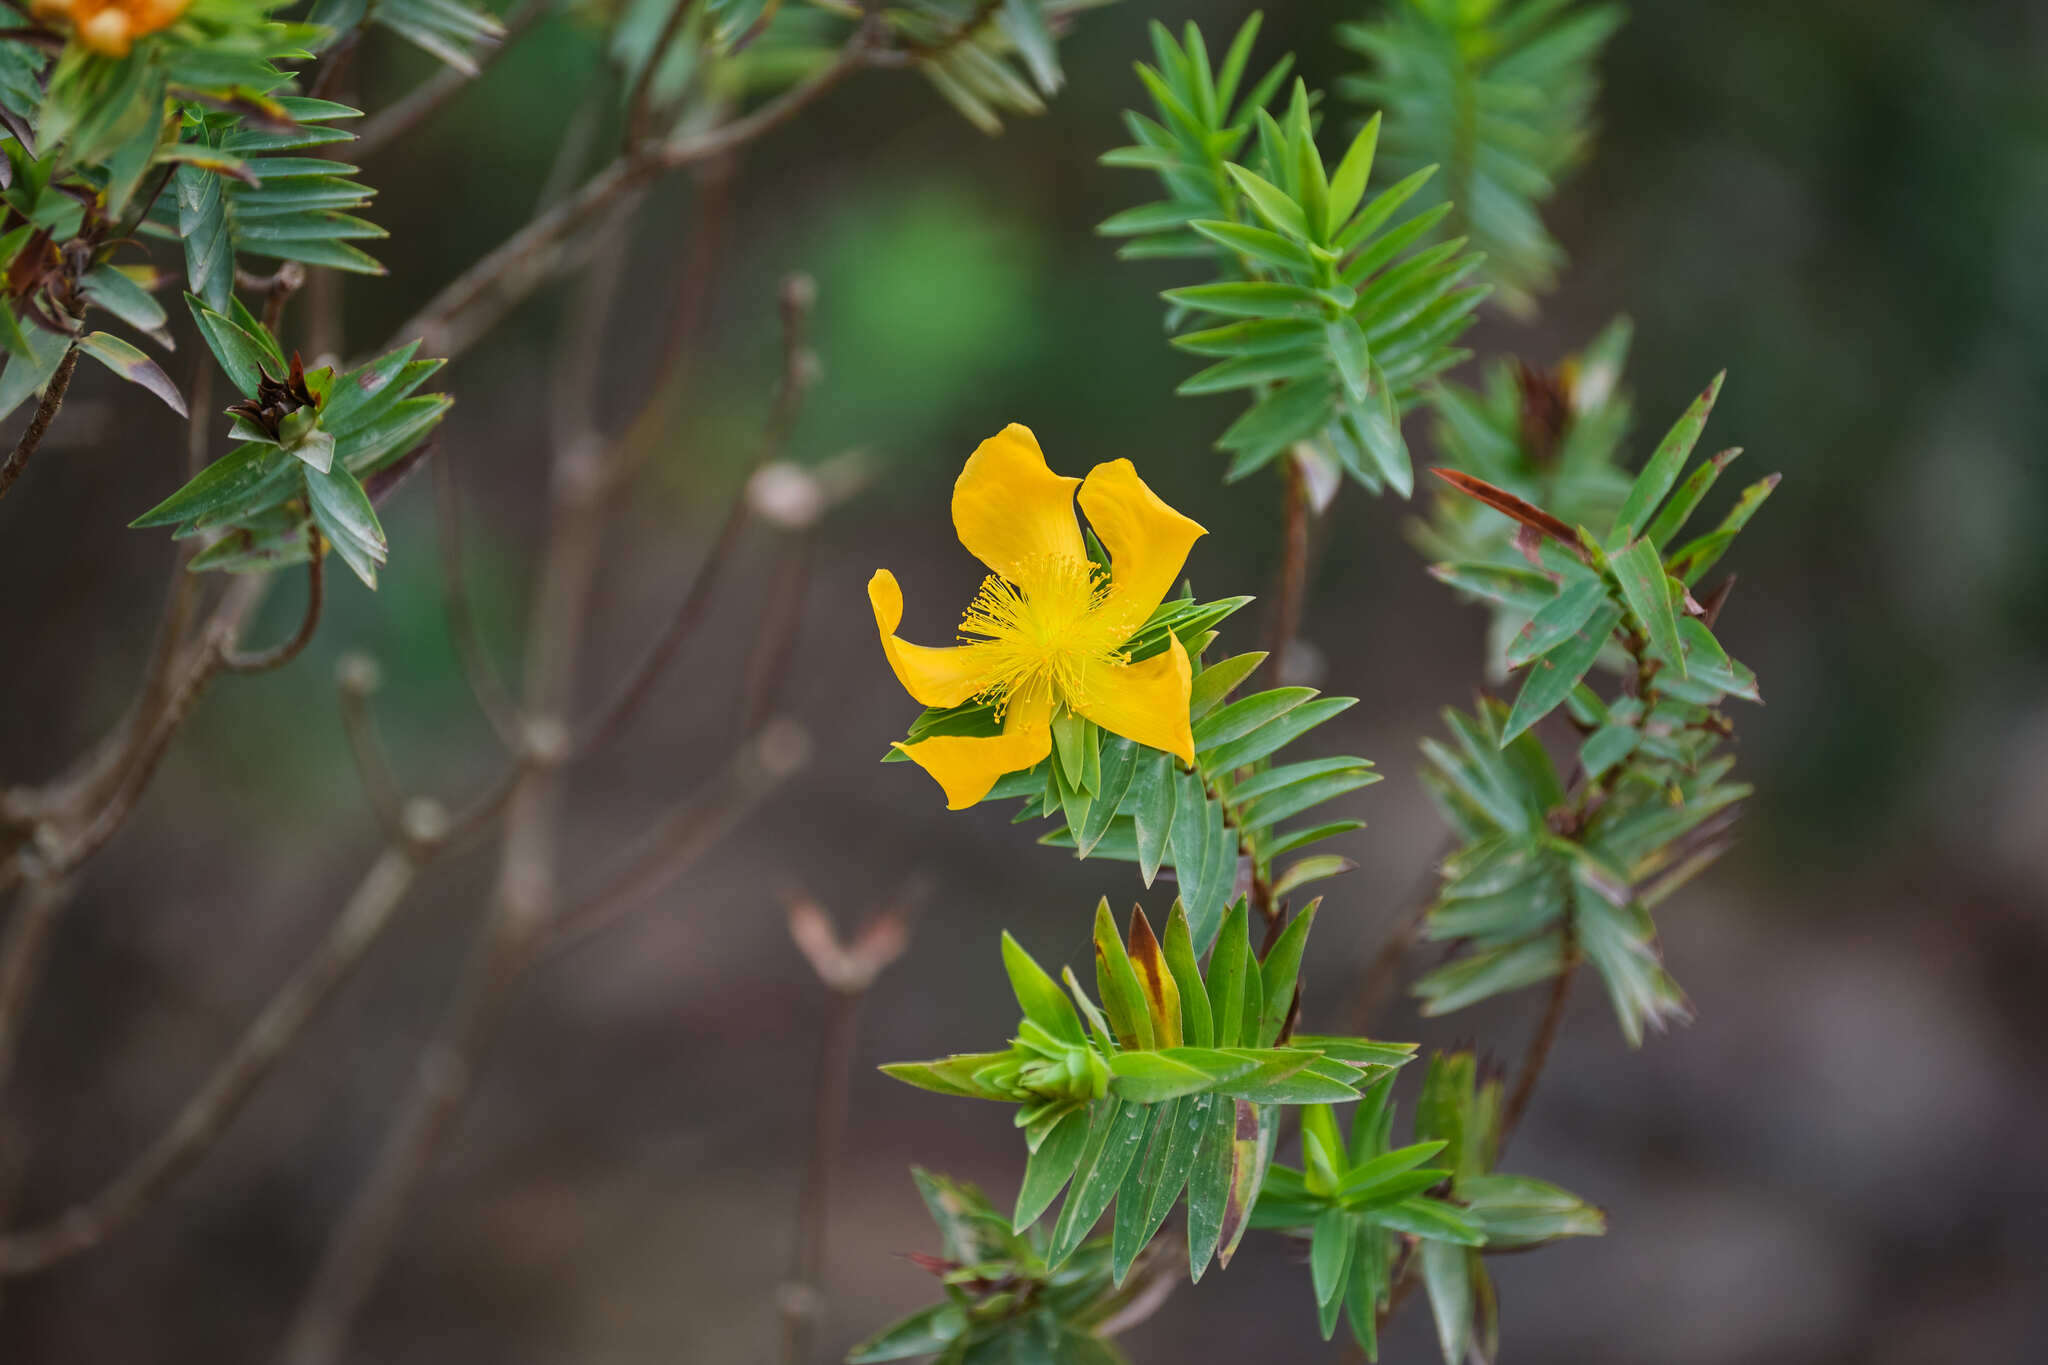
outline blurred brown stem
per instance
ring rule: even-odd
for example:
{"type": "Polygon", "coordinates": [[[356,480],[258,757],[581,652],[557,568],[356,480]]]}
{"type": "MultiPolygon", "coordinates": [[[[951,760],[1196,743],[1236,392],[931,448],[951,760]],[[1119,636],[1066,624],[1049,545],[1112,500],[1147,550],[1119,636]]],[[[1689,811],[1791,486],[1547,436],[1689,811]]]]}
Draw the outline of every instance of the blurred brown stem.
{"type": "Polygon", "coordinates": [[[1299,630],[1308,571],[1312,511],[1306,480],[1291,453],[1283,458],[1283,523],[1280,561],[1276,576],[1274,597],[1268,612],[1266,635],[1268,657],[1262,669],[1272,683],[1286,680],[1286,655],[1299,630]]]}
{"type": "Polygon", "coordinates": [[[0,1236],[0,1275],[33,1273],[93,1247],[134,1218],[200,1158],[226,1128],[255,1089],[392,920],[418,869],[416,853],[394,846],[376,860],[321,944],[281,987],[197,1093],[185,1105],[169,1128],[116,1178],[92,1197],[33,1227],[0,1236]]]}
{"type": "Polygon", "coordinates": [[[436,113],[459,92],[473,83],[546,13],[549,0],[522,0],[503,17],[504,34],[497,45],[477,55],[478,74],[474,77],[444,64],[406,94],[365,121],[348,152],[357,159],[367,158],[389,144],[405,137],[436,113]]]}
{"type": "Polygon", "coordinates": [[[398,342],[422,337],[427,352],[452,357],[547,276],[555,251],[567,240],[603,218],[614,202],[668,171],[728,154],[789,121],[856,69],[868,64],[881,39],[878,25],[865,22],[841,49],[837,59],[799,84],[746,115],[697,134],[642,145],[615,160],[560,203],[535,218],[447,286],[395,333],[398,342]]]}
{"type": "Polygon", "coordinates": [[[66,351],[44,389],[42,397],[30,422],[12,451],[0,465],[0,499],[4,499],[35,454],[62,404],[77,363],[78,350],[75,345],[66,351]]]}
{"type": "Polygon", "coordinates": [[[1543,1014],[1532,1036],[1512,1089],[1503,1107],[1498,1141],[1501,1149],[1505,1147],[1527,1110],[1539,1079],[1556,1043],[1566,1012],[1571,986],[1577,971],[1568,942],[1566,964],[1553,979],[1543,1014]]]}
{"type": "Polygon", "coordinates": [[[73,888],[68,881],[33,871],[26,879],[0,945],[0,1091],[11,1074],[22,1024],[32,1002],[55,927],[70,899],[73,888]]]}
{"type": "Polygon", "coordinates": [[[221,667],[231,674],[254,674],[274,670],[294,660],[310,643],[317,631],[324,604],[324,549],[317,531],[309,528],[307,534],[311,547],[311,556],[307,563],[307,604],[299,626],[291,637],[269,649],[252,653],[237,652],[224,641],[221,647],[221,667]]]}

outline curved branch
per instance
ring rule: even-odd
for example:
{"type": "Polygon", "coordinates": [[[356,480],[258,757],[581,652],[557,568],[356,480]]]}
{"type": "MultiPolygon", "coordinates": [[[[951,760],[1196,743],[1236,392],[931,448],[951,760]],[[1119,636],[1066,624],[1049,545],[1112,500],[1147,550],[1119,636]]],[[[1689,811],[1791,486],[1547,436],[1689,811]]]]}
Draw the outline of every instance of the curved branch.
{"type": "Polygon", "coordinates": [[[308,600],[300,625],[291,637],[270,649],[252,653],[237,652],[224,642],[220,647],[220,667],[230,673],[247,675],[274,670],[292,661],[309,645],[317,630],[324,604],[324,554],[317,532],[309,528],[308,537],[311,543],[311,556],[308,561],[308,600]]]}
{"type": "Polygon", "coordinates": [[[747,115],[698,134],[642,146],[618,158],[558,205],[531,221],[447,286],[395,333],[397,343],[420,338],[427,353],[453,357],[484,329],[473,320],[458,329],[467,314],[490,301],[494,311],[485,315],[485,323],[523,296],[544,278],[556,250],[571,236],[600,218],[613,203],[663,173],[729,153],[783,125],[857,69],[870,63],[880,41],[872,24],[863,24],[829,65],[747,115]]]}
{"type": "Polygon", "coordinates": [[[38,449],[63,401],[77,363],[78,350],[75,345],[67,350],[45,387],[43,396],[28,427],[4,462],[0,462],[0,498],[4,498],[38,449]]]}
{"type": "Polygon", "coordinates": [[[257,1086],[394,917],[418,869],[413,853],[394,846],[379,858],[341,912],[325,940],[275,994],[228,1055],[160,1137],[98,1193],[39,1225],[0,1237],[0,1275],[20,1275],[37,1271],[91,1248],[138,1215],[181,1174],[192,1166],[224,1131],[257,1086]]]}
{"type": "MultiPolygon", "coordinates": [[[[439,111],[451,98],[478,79],[445,65],[404,96],[365,121],[349,150],[356,158],[366,158],[408,133],[439,111]]],[[[504,33],[497,45],[477,58],[478,77],[546,14],[549,0],[523,0],[503,18],[504,33]]]]}

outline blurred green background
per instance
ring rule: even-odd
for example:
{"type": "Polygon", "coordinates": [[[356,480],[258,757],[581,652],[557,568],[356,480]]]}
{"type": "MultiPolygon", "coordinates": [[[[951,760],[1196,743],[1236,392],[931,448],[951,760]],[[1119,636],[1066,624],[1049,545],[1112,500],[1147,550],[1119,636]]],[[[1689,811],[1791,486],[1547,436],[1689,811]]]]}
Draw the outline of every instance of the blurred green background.
{"type": "MultiPolygon", "coordinates": [[[[2027,1361],[2048,1358],[2048,557],[2048,9],[2018,0],[1958,7],[1906,0],[1638,4],[1607,54],[1598,148],[1548,215],[1573,262],[1538,322],[1486,318],[1466,344],[1551,364],[1621,311],[1635,318],[1636,456],[1714,370],[1731,372],[1707,439],[1786,479],[1729,564],[1742,578],[1720,634],[1759,673],[1768,706],[1742,714],[1741,771],[1759,786],[1737,852],[1661,912],[1667,961],[1701,1017],[1630,1054],[1595,991],[1581,991],[1514,1160],[1606,1207],[1609,1236],[1496,1262],[1509,1359],[1526,1362],[2027,1361]]],[[[1084,961],[1086,908],[1137,891],[1123,866],[1068,863],[989,811],[949,817],[920,773],[873,763],[914,711],[882,665],[862,587],[877,565],[904,581],[911,638],[941,639],[978,576],[945,519],[950,478],[972,445],[1013,419],[1032,426],[1063,473],[1129,455],[1160,494],[1210,527],[1189,568],[1205,594],[1265,591],[1277,532],[1277,479],[1224,488],[1211,442],[1237,409],[1170,393],[1193,367],[1162,344],[1158,290],[1183,281],[1170,263],[1121,264],[1091,225],[1151,193],[1138,173],[1105,169],[1151,17],[1234,30],[1243,6],[1127,2],[1083,17],[1063,51],[1071,82],[1046,115],[983,138],[908,73],[865,73],[744,157],[709,329],[649,470],[607,546],[586,694],[601,695],[684,588],[760,427],[777,367],[774,284],[792,268],[816,276],[822,375],[794,436],[799,459],[867,450],[881,477],[822,527],[785,707],[817,742],[811,769],[656,905],[535,983],[520,999],[360,1327],[352,1358],[370,1362],[768,1360],[789,1251],[823,997],[782,929],[782,889],[800,883],[851,922],[921,869],[938,888],[909,952],[867,1002],[832,1234],[824,1343],[838,1351],[932,1292],[898,1252],[929,1249],[911,1161],[1011,1190],[1022,1161],[1007,1115],[893,1087],[869,1065],[997,1039],[1014,1022],[994,971],[1003,925],[1047,961],[1084,961]]],[[[425,479],[387,508],[394,556],[379,594],[340,582],[315,649],[280,675],[221,684],[67,920],[9,1104],[34,1145],[14,1211],[47,1214],[98,1183],[161,1125],[324,925],[378,840],[347,763],[330,679],[345,649],[382,663],[378,713],[407,783],[459,796],[499,762],[446,644],[425,479]]],[[[489,881],[485,855],[436,866],[403,922],[214,1154],[130,1233],[0,1299],[0,1360],[228,1362],[268,1356],[428,1034],[489,881]]],[[[177,483],[178,424],[93,377],[0,520],[0,773],[34,781],[116,715],[146,646],[168,544],[121,526],[177,483]]],[[[1363,699],[1321,742],[1376,759],[1390,780],[1346,798],[1360,870],[1333,887],[1319,930],[1329,1000],[1401,913],[1440,836],[1415,777],[1415,742],[1480,684],[1481,612],[1451,603],[1401,537],[1408,508],[1347,489],[1330,520],[1305,623],[1327,688],[1363,699]]],[[[564,129],[552,92],[597,79],[597,30],[554,19],[426,129],[368,162],[388,279],[348,284],[347,335],[367,345],[530,212],[564,129]]],[[[554,288],[446,373],[475,594],[499,659],[514,660],[546,492],[546,393],[565,290],[554,288]]],[[[737,716],[740,654],[779,547],[763,532],[746,542],[728,593],[628,742],[574,775],[568,881],[588,885],[638,829],[692,786],[737,716]]],[[[1238,1261],[1125,1339],[1136,1361],[1324,1358],[1297,1252],[1256,1236],[1238,1261]]],[[[624,408],[643,390],[689,233],[691,187],[676,180],[650,194],[631,237],[636,286],[613,312],[603,390],[624,408]]],[[[1328,32],[1362,1],[1274,10],[1258,51],[1295,51],[1312,86],[1348,68],[1328,32]]],[[[1443,1022],[1397,1016],[1393,1036],[1485,1040],[1514,1056],[1538,1002],[1513,998],[1443,1022]]],[[[361,70],[372,105],[422,74],[413,54],[373,44],[361,70]]],[[[1425,1313],[1410,1308],[1384,1358],[1433,1360],[1425,1313]]],[[[272,602],[264,633],[289,629],[297,589],[272,602]]],[[[1249,612],[1225,641],[1256,644],[1249,612]]]]}

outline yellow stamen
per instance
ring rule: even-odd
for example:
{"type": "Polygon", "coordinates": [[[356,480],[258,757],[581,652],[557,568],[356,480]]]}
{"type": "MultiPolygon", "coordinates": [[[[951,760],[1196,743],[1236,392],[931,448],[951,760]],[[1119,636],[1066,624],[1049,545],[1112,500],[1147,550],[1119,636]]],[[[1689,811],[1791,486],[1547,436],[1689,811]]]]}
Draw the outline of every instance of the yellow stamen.
{"type": "Polygon", "coordinates": [[[1000,575],[987,576],[959,627],[966,643],[987,647],[988,667],[977,695],[996,704],[999,713],[1013,695],[1045,689],[1058,702],[1069,705],[1083,699],[1083,679],[1090,664],[1122,662],[1119,634],[1101,611],[1108,593],[1108,576],[1089,561],[1061,557],[1033,564],[1026,575],[1034,585],[1028,593],[1000,575]]]}

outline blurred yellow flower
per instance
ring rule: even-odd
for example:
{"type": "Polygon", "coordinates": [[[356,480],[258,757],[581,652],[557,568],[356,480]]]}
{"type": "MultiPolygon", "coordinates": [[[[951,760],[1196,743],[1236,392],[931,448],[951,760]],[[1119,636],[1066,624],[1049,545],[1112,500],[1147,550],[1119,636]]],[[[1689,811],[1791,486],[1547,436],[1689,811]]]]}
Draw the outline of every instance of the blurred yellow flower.
{"type": "Polygon", "coordinates": [[[71,23],[82,46],[101,55],[119,58],[127,55],[134,39],[166,28],[185,12],[191,0],[32,0],[31,10],[38,19],[63,18],[71,23]]]}
{"type": "Polygon", "coordinates": [[[1030,430],[1014,423],[976,449],[955,484],[951,513],[963,546],[992,570],[961,622],[961,645],[929,648],[898,639],[904,601],[893,574],[879,569],[869,581],[869,594],[885,652],[898,679],[914,699],[929,707],[951,708],[978,698],[996,705],[1003,731],[991,736],[942,736],[896,746],[939,781],[953,810],[976,804],[1005,773],[1031,768],[1051,752],[1051,721],[1063,709],[1137,743],[1194,761],[1189,715],[1190,661],[1179,639],[1169,636],[1166,651],[1133,664],[1124,648],[1164,598],[1203,528],[1168,506],[1144,484],[1127,458],[1100,464],[1083,480],[1053,474],[1030,430]],[[1080,506],[1111,559],[1106,573],[1089,559],[1074,511],[1077,485],[1080,506]]]}

